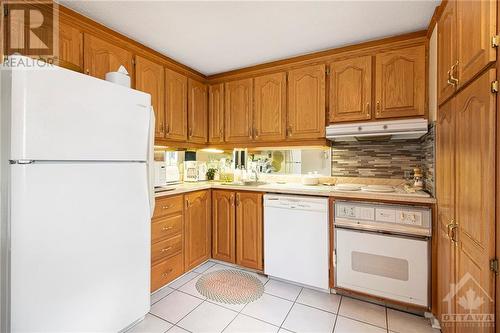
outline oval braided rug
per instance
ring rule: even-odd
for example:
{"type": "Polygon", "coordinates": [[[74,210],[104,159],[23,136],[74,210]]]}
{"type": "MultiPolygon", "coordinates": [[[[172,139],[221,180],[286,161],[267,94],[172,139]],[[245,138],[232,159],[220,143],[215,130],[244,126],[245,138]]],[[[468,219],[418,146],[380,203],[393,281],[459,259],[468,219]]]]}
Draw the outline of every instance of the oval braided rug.
{"type": "Polygon", "coordinates": [[[223,303],[232,304],[242,304],[254,301],[260,298],[264,291],[264,287],[262,283],[258,278],[251,274],[237,270],[228,269],[224,269],[204,274],[200,277],[196,283],[196,288],[199,293],[212,300],[223,303]]]}

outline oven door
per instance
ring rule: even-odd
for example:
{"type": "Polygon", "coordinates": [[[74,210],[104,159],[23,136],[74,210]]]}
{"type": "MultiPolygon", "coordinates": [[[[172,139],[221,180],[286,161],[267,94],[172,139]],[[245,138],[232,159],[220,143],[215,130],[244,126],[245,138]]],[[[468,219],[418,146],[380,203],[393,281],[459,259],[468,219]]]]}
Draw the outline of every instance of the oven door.
{"type": "Polygon", "coordinates": [[[428,307],[428,296],[429,262],[428,258],[429,244],[427,239],[421,239],[340,228],[335,228],[335,237],[336,260],[335,269],[335,286],[341,288],[411,304],[428,307]]]}

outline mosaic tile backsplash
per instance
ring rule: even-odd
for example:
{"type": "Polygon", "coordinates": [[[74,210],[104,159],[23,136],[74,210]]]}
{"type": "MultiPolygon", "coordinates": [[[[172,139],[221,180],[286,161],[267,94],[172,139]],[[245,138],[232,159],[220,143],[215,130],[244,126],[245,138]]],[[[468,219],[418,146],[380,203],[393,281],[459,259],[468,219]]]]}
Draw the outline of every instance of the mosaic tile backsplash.
{"type": "Polygon", "coordinates": [[[413,177],[413,168],[418,167],[423,168],[425,188],[431,193],[434,194],[434,125],[430,125],[428,133],[423,138],[412,140],[369,141],[357,142],[359,141],[346,142],[334,142],[332,145],[332,176],[347,177],[371,177],[382,178],[405,179],[405,173],[413,177]]]}

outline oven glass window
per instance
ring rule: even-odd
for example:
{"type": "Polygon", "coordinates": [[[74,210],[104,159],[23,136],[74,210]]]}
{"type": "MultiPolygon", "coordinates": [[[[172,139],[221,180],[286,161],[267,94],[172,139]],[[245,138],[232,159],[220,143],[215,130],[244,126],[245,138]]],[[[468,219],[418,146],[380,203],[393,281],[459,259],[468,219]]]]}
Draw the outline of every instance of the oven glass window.
{"type": "Polygon", "coordinates": [[[409,277],[409,265],[407,260],[399,258],[390,257],[355,251],[351,251],[351,266],[353,271],[399,280],[404,281],[408,281],[409,277]]]}

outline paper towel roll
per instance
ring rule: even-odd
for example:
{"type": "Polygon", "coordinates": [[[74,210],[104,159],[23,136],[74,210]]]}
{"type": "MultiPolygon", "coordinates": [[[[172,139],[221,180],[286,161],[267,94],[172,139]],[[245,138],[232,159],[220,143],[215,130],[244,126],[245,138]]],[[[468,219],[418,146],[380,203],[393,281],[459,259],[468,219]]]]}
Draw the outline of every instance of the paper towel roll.
{"type": "Polygon", "coordinates": [[[124,66],[120,66],[117,72],[109,72],[105,74],[105,80],[111,82],[130,88],[131,86],[131,81],[130,76],[129,76],[127,71],[124,66]]]}

